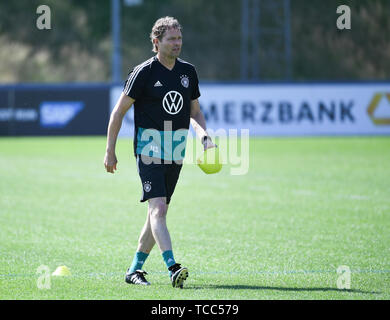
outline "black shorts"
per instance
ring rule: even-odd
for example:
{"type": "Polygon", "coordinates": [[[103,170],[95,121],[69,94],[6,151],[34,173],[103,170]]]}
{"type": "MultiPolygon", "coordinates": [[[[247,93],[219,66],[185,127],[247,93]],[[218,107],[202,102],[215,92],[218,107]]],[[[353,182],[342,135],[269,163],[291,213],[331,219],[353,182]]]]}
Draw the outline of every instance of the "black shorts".
{"type": "Polygon", "coordinates": [[[140,201],[144,202],[149,199],[159,197],[166,197],[166,202],[168,205],[170,201],[179,177],[182,165],[175,162],[165,163],[161,160],[162,163],[157,163],[151,162],[152,158],[139,155],[137,155],[137,168],[141,180],[143,193],[140,201]]]}

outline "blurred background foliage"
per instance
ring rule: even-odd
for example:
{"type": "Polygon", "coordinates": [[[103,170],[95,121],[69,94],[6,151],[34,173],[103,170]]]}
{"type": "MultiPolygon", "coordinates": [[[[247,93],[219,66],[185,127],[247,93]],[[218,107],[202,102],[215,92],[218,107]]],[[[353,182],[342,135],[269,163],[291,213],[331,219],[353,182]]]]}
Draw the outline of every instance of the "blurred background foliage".
{"type": "MultiPolygon", "coordinates": [[[[28,0],[12,1],[0,0],[0,83],[33,82],[108,82],[111,78],[111,8],[109,0],[44,0],[28,0]],[[44,3],[51,8],[52,30],[40,30],[36,29],[37,7],[44,3]]],[[[390,0],[291,0],[291,34],[292,54],[291,81],[352,80],[388,80],[390,76],[390,27],[389,22],[390,0]],[[339,31],[336,27],[336,7],[342,4],[350,5],[352,12],[352,30],[339,31]]],[[[182,25],[184,42],[182,58],[196,65],[201,80],[218,81],[240,81],[241,7],[241,0],[144,0],[142,5],[130,7],[122,4],[121,18],[122,60],[122,75],[124,79],[130,69],[153,55],[149,35],[154,21],[160,17],[168,15],[176,17],[182,25]]],[[[260,80],[286,80],[264,68],[260,80]]],[[[260,43],[260,50],[266,50],[267,43],[260,43]]]]}

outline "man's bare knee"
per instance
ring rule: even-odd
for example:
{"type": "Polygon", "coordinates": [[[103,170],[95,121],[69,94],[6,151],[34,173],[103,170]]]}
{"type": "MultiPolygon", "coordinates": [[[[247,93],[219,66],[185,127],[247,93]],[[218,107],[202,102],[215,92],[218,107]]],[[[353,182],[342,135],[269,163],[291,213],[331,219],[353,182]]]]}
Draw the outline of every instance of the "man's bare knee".
{"type": "Polygon", "coordinates": [[[153,218],[163,218],[166,216],[168,207],[166,203],[165,198],[154,198],[149,201],[149,213],[152,219],[153,218]]]}

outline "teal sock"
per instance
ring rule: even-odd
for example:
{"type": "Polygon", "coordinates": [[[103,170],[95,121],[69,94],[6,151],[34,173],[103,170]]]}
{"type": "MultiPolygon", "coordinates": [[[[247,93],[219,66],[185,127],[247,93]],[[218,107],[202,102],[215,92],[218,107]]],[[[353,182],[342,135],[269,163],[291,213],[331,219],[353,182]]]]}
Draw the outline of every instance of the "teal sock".
{"type": "Polygon", "coordinates": [[[139,251],[135,253],[135,255],[131,266],[129,272],[129,273],[133,273],[134,271],[142,269],[142,267],[149,254],[139,251]]]}
{"type": "Polygon", "coordinates": [[[168,268],[175,264],[177,262],[175,262],[172,250],[168,250],[164,252],[163,251],[162,255],[165,263],[168,268]]]}

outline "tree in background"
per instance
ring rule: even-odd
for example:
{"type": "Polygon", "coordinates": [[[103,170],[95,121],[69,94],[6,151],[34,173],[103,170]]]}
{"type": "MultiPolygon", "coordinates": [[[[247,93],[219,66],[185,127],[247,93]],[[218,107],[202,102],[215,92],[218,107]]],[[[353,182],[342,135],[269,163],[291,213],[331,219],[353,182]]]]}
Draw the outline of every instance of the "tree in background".
{"type": "MultiPolygon", "coordinates": [[[[70,82],[77,81],[100,82],[110,81],[111,61],[110,1],[78,0],[48,0],[44,3],[50,7],[52,14],[52,30],[37,30],[36,25],[36,9],[42,2],[38,0],[0,1],[0,82],[70,82]]],[[[311,0],[291,0],[291,30],[293,63],[292,68],[292,80],[299,81],[324,80],[381,80],[390,78],[390,26],[388,20],[390,5],[388,0],[311,0]],[[336,27],[336,8],[342,4],[350,5],[352,12],[352,29],[340,31],[336,27]]],[[[240,37],[241,1],[208,0],[144,0],[142,5],[133,7],[122,6],[122,76],[126,77],[130,68],[152,55],[149,35],[152,24],[159,17],[169,15],[178,18],[183,26],[184,43],[182,57],[190,59],[196,66],[202,80],[235,81],[240,80],[240,37]]],[[[262,80],[280,80],[269,71],[261,74],[262,80]]]]}

